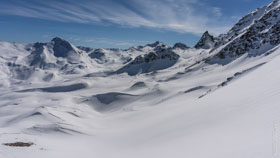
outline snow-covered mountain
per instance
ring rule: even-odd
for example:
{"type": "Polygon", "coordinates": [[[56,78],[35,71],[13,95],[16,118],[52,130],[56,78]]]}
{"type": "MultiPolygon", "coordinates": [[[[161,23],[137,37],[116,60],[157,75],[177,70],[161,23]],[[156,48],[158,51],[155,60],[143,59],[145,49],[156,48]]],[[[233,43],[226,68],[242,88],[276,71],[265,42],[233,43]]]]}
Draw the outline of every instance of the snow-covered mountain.
{"type": "Polygon", "coordinates": [[[274,0],[271,4],[258,9],[245,16],[225,34],[215,37],[206,31],[193,49],[182,43],[177,43],[172,47],[160,42],[129,48],[125,50],[115,49],[99,49],[75,46],[63,39],[57,37],[46,43],[20,44],[0,41],[0,143],[29,142],[32,146],[25,148],[18,148],[2,145],[0,149],[0,158],[29,157],[78,157],[89,158],[93,157],[108,158],[118,157],[125,158],[151,157],[156,158],[184,157],[203,158],[249,158],[253,157],[268,158],[278,156],[280,144],[279,138],[280,114],[279,102],[280,92],[279,79],[280,47],[280,0],[274,0]]]}
{"type": "Polygon", "coordinates": [[[126,72],[129,75],[135,75],[139,73],[144,73],[153,72],[158,70],[162,70],[170,67],[174,65],[177,61],[179,57],[173,50],[173,49],[166,46],[167,45],[156,44],[158,45],[153,44],[151,45],[147,45],[153,47],[153,50],[147,54],[137,56],[135,59],[125,66],[118,70],[117,69],[117,73],[122,73],[126,72]]]}
{"type": "Polygon", "coordinates": [[[246,52],[250,56],[254,56],[259,55],[265,53],[275,47],[280,43],[279,35],[280,27],[280,3],[278,0],[274,0],[270,5],[260,8],[247,15],[240,20],[227,34],[220,36],[220,40],[218,45],[216,49],[219,53],[217,55],[218,58],[224,59],[228,57],[234,60],[235,58],[245,54],[246,52]]]}
{"type": "Polygon", "coordinates": [[[216,42],[214,37],[212,35],[211,36],[207,30],[202,36],[198,43],[194,46],[196,49],[209,49],[213,48],[216,42]]]}

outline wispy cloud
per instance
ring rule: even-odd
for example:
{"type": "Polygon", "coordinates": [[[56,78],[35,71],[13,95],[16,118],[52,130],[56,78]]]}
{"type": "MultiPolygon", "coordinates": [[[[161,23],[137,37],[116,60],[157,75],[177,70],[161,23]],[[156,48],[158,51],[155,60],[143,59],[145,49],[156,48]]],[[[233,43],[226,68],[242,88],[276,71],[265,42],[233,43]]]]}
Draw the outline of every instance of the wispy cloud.
{"type": "Polygon", "coordinates": [[[222,12],[221,8],[217,7],[213,7],[213,9],[212,7],[214,15],[219,16],[219,17],[222,16],[222,12]]]}
{"type": "MultiPolygon", "coordinates": [[[[91,38],[87,39],[79,39],[77,40],[83,43],[87,43],[89,45],[93,45],[91,44],[98,45],[102,44],[106,45],[109,45],[116,48],[125,48],[134,46],[139,45],[144,45],[148,43],[152,43],[152,41],[135,40],[116,40],[105,38],[91,38]]],[[[78,39],[74,38],[72,40],[74,41],[78,39]]]]}
{"type": "MultiPolygon", "coordinates": [[[[78,46],[82,44],[82,46],[89,46],[95,48],[126,48],[141,45],[145,45],[151,43],[155,42],[154,41],[144,40],[131,40],[119,39],[115,39],[103,37],[83,37],[75,35],[71,34],[73,35],[65,35],[61,37],[65,39],[66,39],[70,42],[78,46]]],[[[57,35],[51,34],[45,34],[41,37],[45,40],[43,41],[48,41],[55,37],[57,35]]]]}
{"type": "Polygon", "coordinates": [[[44,19],[65,22],[104,24],[115,24],[127,27],[145,27],[170,30],[178,32],[199,34],[207,30],[215,34],[218,34],[225,31],[229,27],[222,21],[222,10],[219,8],[206,5],[199,0],[136,0],[124,1],[102,0],[83,0],[79,1],[71,0],[50,0],[46,1],[36,0],[11,0],[4,2],[0,2],[0,14],[5,14],[22,16],[27,17],[44,19]]]}

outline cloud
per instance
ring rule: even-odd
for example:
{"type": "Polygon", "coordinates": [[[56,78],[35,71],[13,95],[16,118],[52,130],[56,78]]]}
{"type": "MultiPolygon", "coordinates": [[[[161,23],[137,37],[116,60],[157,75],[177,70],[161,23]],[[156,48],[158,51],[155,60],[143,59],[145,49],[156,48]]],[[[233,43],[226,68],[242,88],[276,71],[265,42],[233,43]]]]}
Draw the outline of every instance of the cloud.
{"type": "Polygon", "coordinates": [[[106,25],[111,24],[115,24],[126,27],[145,27],[169,30],[184,33],[202,34],[206,29],[215,34],[219,34],[225,31],[230,27],[226,26],[222,18],[222,10],[217,7],[212,7],[202,3],[200,0],[141,0],[119,1],[107,0],[82,0],[78,1],[72,0],[50,0],[46,1],[36,0],[12,0],[4,2],[0,2],[0,14],[5,14],[36,18],[65,22],[97,24],[102,24],[106,25]]]}
{"type": "Polygon", "coordinates": [[[152,43],[152,41],[133,40],[116,40],[105,38],[93,38],[89,39],[80,39],[81,42],[91,44],[99,45],[101,44],[108,45],[119,48],[128,47],[130,47],[138,45],[144,45],[148,43],[152,43]]]}
{"type": "Polygon", "coordinates": [[[222,13],[221,8],[217,7],[213,7],[213,12],[215,15],[220,17],[221,15],[222,17],[222,13]]]}

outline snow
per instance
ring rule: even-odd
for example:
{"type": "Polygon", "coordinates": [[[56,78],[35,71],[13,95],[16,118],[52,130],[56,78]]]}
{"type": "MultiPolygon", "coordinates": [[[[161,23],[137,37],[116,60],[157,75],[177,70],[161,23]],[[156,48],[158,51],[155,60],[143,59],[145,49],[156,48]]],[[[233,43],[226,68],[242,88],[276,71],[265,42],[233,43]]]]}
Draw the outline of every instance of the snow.
{"type": "MultiPolygon", "coordinates": [[[[266,158],[279,157],[280,153],[280,110],[279,101],[280,93],[279,76],[280,50],[279,45],[274,46],[264,44],[258,49],[251,49],[245,53],[232,58],[228,55],[224,60],[214,57],[232,41],[226,41],[213,49],[201,49],[189,48],[184,46],[172,48],[160,42],[156,42],[148,45],[130,48],[126,50],[110,49],[93,49],[82,47],[77,47],[61,39],[56,38],[65,46],[58,45],[54,50],[55,41],[38,44],[44,47],[38,47],[34,44],[23,44],[0,42],[0,158],[15,158],[20,157],[35,158],[39,157],[46,158],[76,157],[89,158],[95,157],[102,158],[183,158],[187,157],[198,158],[266,158]],[[2,144],[15,142],[31,142],[35,144],[28,147],[10,147],[2,144]],[[143,62],[146,57],[150,62],[143,62]],[[161,58],[166,55],[170,58],[161,58]],[[55,56],[55,52],[61,55],[55,56]]],[[[268,7],[264,7],[250,14],[249,18],[260,18],[265,14],[265,8],[275,8],[280,4],[276,1],[268,7]]],[[[233,38],[237,40],[248,31],[245,25],[236,30],[241,34],[233,38]]],[[[233,35],[233,28],[228,35],[233,35]]],[[[253,20],[249,19],[250,27],[253,20]]]]}
{"type": "Polygon", "coordinates": [[[88,77],[83,78],[84,74],[76,75],[65,75],[61,78],[52,82],[39,81],[30,83],[23,81],[3,89],[0,98],[1,135],[0,140],[1,144],[18,141],[35,142],[33,146],[26,148],[2,146],[0,150],[0,156],[9,158],[22,156],[27,157],[97,157],[107,158],[116,157],[193,157],[197,158],[208,157],[232,157],[236,158],[253,157],[273,157],[273,138],[274,126],[278,125],[280,120],[278,102],[280,91],[278,83],[280,77],[278,68],[280,49],[266,56],[249,57],[245,55],[226,65],[200,63],[194,64],[208,56],[207,50],[188,49],[175,51],[180,55],[179,61],[173,66],[155,73],[132,76],[122,74],[88,77]],[[224,86],[218,86],[236,73],[241,73],[224,86]]]}

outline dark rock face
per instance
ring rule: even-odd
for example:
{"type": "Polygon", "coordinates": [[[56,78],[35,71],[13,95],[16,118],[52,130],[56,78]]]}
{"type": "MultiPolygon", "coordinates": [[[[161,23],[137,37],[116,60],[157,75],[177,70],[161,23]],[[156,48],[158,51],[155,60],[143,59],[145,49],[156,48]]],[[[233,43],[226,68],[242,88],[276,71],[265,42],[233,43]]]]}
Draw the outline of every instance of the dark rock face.
{"type": "Polygon", "coordinates": [[[180,56],[174,52],[173,52],[172,48],[162,48],[158,50],[156,49],[158,51],[151,52],[142,56],[143,55],[138,56],[131,62],[122,68],[116,71],[117,74],[127,72],[129,76],[130,75],[135,75],[141,73],[147,73],[168,68],[172,66],[176,63],[180,56]]]}
{"type": "Polygon", "coordinates": [[[179,55],[178,55],[170,49],[163,49],[157,52],[151,52],[147,54],[146,54],[143,56],[138,56],[129,64],[139,64],[153,62],[153,61],[162,59],[177,60],[179,57],[179,55]]]}
{"type": "Polygon", "coordinates": [[[280,7],[274,7],[269,6],[265,9],[265,13],[263,8],[261,11],[260,9],[246,16],[240,20],[234,28],[238,30],[237,26],[241,26],[243,27],[244,23],[249,23],[247,18],[264,13],[259,19],[254,19],[253,23],[249,25],[249,27],[240,34],[237,32],[235,36],[231,37],[233,38],[236,37],[232,41],[217,54],[216,57],[223,59],[227,57],[234,58],[238,57],[246,53],[250,56],[254,56],[259,55],[271,49],[280,43],[280,7]]]}
{"type": "Polygon", "coordinates": [[[261,7],[263,8],[258,8],[256,11],[249,14],[240,19],[230,30],[227,34],[224,34],[219,37],[219,39],[220,39],[218,44],[219,46],[227,43],[231,41],[239,35],[248,30],[246,28],[253,23],[255,19],[259,19],[263,14],[265,10],[266,7],[261,7]]]}
{"type": "Polygon", "coordinates": [[[77,48],[84,51],[88,53],[94,50],[94,49],[89,47],[77,46],[77,48]]]}
{"type": "Polygon", "coordinates": [[[194,46],[196,49],[209,49],[214,47],[215,43],[215,39],[212,35],[211,36],[207,30],[202,36],[198,43],[194,46]]]}
{"type": "Polygon", "coordinates": [[[182,49],[183,50],[191,48],[186,45],[182,43],[176,43],[175,45],[174,43],[173,49],[182,49]]]}
{"type": "Polygon", "coordinates": [[[91,54],[90,52],[89,57],[91,57],[93,59],[100,59],[105,56],[105,54],[102,49],[98,49],[94,50],[91,54]]]}
{"type": "Polygon", "coordinates": [[[54,50],[54,56],[58,57],[62,57],[64,58],[68,57],[70,52],[73,51],[71,52],[75,52],[75,51],[69,42],[66,41],[60,38],[56,37],[53,39],[52,40],[53,44],[54,42],[53,52],[54,50]]]}
{"type": "Polygon", "coordinates": [[[145,46],[156,47],[162,43],[158,41],[156,41],[157,42],[150,44],[148,44],[145,46]]]}
{"type": "Polygon", "coordinates": [[[2,145],[13,147],[29,147],[35,144],[31,142],[16,142],[14,143],[5,143],[2,145]]]}
{"type": "Polygon", "coordinates": [[[169,46],[161,42],[157,41],[156,42],[151,44],[150,44],[145,45],[151,47],[155,50],[153,51],[161,51],[159,50],[164,49],[171,48],[169,46]]]}

